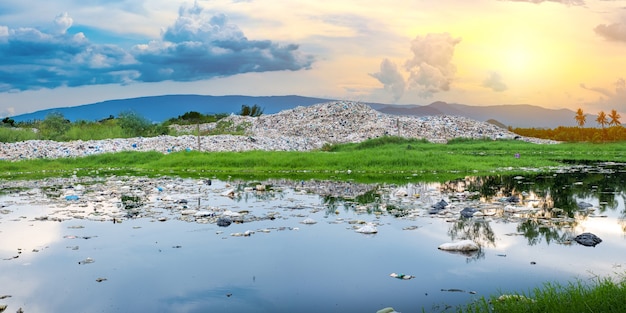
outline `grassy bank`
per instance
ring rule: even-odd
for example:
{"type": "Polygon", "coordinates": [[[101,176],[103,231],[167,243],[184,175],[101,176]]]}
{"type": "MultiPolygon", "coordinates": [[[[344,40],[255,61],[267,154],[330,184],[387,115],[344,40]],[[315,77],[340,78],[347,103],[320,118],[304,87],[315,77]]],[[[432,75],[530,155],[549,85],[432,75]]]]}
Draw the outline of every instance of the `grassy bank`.
{"type": "Polygon", "coordinates": [[[526,295],[522,293],[509,296],[492,296],[488,299],[482,298],[476,302],[458,308],[456,312],[474,312],[478,313],[499,312],[521,313],[532,312],[553,312],[557,313],[582,312],[624,312],[624,305],[626,301],[626,278],[616,282],[608,278],[597,279],[592,284],[586,284],[580,281],[563,285],[556,283],[546,283],[543,287],[535,289],[526,295]]]}
{"type": "Polygon", "coordinates": [[[193,151],[164,154],[153,152],[126,152],[96,155],[80,158],[23,160],[18,162],[0,161],[0,179],[37,178],[52,176],[89,175],[110,173],[121,174],[161,175],[234,177],[260,179],[269,177],[303,179],[350,179],[363,182],[397,182],[409,179],[429,181],[442,181],[472,175],[490,174],[495,172],[520,173],[545,169],[570,163],[581,163],[603,161],[626,162],[626,143],[596,144],[577,144],[539,145],[519,141],[455,140],[447,144],[434,144],[419,140],[410,140],[393,137],[384,137],[355,144],[329,145],[320,151],[302,152],[269,151],[223,152],[202,153],[193,151]]]}

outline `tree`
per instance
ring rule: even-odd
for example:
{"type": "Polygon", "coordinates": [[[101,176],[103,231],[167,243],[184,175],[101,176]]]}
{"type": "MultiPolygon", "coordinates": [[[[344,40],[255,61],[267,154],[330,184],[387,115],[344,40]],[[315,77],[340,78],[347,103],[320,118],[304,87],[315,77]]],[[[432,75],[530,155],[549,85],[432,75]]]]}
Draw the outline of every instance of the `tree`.
{"type": "Polygon", "coordinates": [[[15,127],[15,122],[12,118],[8,117],[4,117],[6,118],[2,119],[1,123],[5,126],[15,127]]]}
{"type": "Polygon", "coordinates": [[[610,125],[617,126],[621,125],[621,123],[619,120],[621,117],[619,113],[614,109],[613,109],[609,115],[610,120],[608,124],[610,125]]]}
{"type": "Polygon", "coordinates": [[[43,137],[47,139],[60,140],[60,137],[66,133],[71,127],[71,122],[65,118],[63,114],[59,112],[53,112],[48,114],[40,124],[40,130],[43,137]]]}
{"type": "Polygon", "coordinates": [[[126,135],[133,137],[143,136],[143,135],[147,134],[152,125],[147,119],[136,113],[131,111],[127,111],[119,114],[118,124],[126,133],[126,135]]]}
{"type": "Polygon", "coordinates": [[[575,118],[576,121],[579,127],[584,127],[584,126],[586,122],[586,116],[581,108],[578,108],[575,118]]]}
{"type": "Polygon", "coordinates": [[[604,111],[600,111],[598,114],[597,119],[596,117],[596,122],[601,125],[601,126],[604,130],[605,127],[609,122],[607,118],[607,116],[604,111]]]}
{"type": "Polygon", "coordinates": [[[241,110],[238,115],[246,116],[257,117],[263,114],[263,109],[257,105],[256,104],[251,107],[247,105],[242,105],[241,110]]]}

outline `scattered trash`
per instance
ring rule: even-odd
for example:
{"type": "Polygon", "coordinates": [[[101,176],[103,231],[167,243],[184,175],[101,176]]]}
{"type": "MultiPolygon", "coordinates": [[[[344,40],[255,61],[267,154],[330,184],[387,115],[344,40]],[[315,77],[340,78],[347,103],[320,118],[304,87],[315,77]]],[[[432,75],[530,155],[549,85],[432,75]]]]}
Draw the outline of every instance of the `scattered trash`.
{"type": "Polygon", "coordinates": [[[465,290],[452,288],[453,289],[441,289],[441,291],[446,292],[458,292],[462,293],[466,292],[465,290]]]}
{"type": "Polygon", "coordinates": [[[79,200],[79,197],[76,195],[69,195],[65,196],[65,199],[68,201],[74,201],[79,200]]]}
{"type": "Polygon", "coordinates": [[[438,248],[438,249],[446,251],[475,251],[480,249],[479,245],[474,242],[475,241],[469,240],[462,240],[462,241],[451,243],[447,243],[441,244],[438,248]]]}
{"type": "Polygon", "coordinates": [[[376,312],[377,313],[400,313],[396,311],[394,311],[396,310],[391,307],[388,307],[381,309],[376,312]]]}
{"type": "Polygon", "coordinates": [[[92,258],[88,257],[87,258],[83,260],[78,262],[78,264],[82,264],[80,265],[86,264],[90,264],[95,262],[96,261],[92,258]]]}
{"type": "Polygon", "coordinates": [[[413,278],[415,278],[415,276],[402,274],[398,274],[394,272],[395,273],[391,273],[390,276],[391,277],[404,280],[409,280],[413,278]]]}
{"type": "Polygon", "coordinates": [[[368,225],[363,226],[355,230],[356,232],[364,234],[373,234],[378,233],[378,232],[377,228],[373,225],[372,224],[368,224],[368,225]]]}
{"type": "Polygon", "coordinates": [[[315,224],[318,222],[311,218],[307,218],[299,223],[304,224],[310,225],[315,224]]]}
{"type": "Polygon", "coordinates": [[[504,294],[506,295],[502,295],[497,298],[498,301],[506,301],[510,300],[519,301],[528,301],[533,303],[536,302],[534,299],[531,299],[526,297],[522,295],[512,294],[513,295],[504,294]]]}

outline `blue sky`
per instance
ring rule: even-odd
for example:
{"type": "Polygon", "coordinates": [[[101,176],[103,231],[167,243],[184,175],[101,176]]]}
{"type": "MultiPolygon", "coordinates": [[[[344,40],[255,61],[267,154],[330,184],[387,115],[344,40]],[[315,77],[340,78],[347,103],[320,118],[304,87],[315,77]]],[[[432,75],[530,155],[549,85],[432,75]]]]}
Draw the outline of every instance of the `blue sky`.
{"type": "Polygon", "coordinates": [[[409,1],[337,0],[333,1],[249,0],[177,1],[155,0],[59,0],[55,1],[5,0],[0,5],[0,116],[10,116],[46,108],[71,106],[113,99],[165,94],[254,95],[296,95],[361,101],[406,104],[427,104],[438,100],[473,105],[532,104],[553,108],[583,108],[588,114],[615,109],[626,117],[626,0],[473,0],[409,1]]]}

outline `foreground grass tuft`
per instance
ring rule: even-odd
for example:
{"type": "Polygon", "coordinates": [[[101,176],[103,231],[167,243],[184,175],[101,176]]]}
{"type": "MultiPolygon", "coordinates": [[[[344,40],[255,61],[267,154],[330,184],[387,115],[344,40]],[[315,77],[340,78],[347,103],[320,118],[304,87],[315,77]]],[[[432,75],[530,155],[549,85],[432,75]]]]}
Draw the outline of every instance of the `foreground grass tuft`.
{"type": "Polygon", "coordinates": [[[626,304],[626,280],[622,277],[620,281],[616,282],[609,278],[598,278],[590,284],[585,284],[579,280],[575,282],[564,285],[557,283],[547,283],[541,288],[537,288],[528,294],[518,294],[510,297],[492,296],[488,299],[483,298],[473,303],[458,308],[456,312],[505,312],[509,313],[524,312],[549,312],[553,313],[588,312],[623,312],[626,304]]]}

